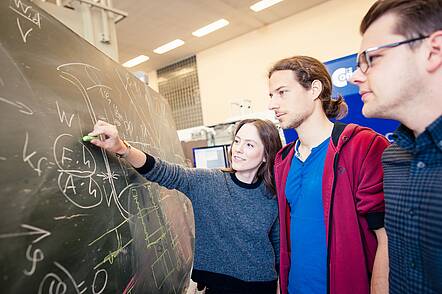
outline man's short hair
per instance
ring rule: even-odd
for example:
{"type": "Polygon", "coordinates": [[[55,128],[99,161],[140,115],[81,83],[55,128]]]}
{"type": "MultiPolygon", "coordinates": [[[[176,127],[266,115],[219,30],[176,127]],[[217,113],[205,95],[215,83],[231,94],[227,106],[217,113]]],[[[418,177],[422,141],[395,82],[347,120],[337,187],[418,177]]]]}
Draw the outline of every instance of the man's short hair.
{"type": "Polygon", "coordinates": [[[373,4],[361,22],[360,29],[361,34],[364,34],[367,30],[376,20],[385,15],[390,13],[395,15],[399,18],[394,29],[394,33],[410,38],[429,35],[438,30],[442,30],[442,0],[379,0],[373,4]]]}

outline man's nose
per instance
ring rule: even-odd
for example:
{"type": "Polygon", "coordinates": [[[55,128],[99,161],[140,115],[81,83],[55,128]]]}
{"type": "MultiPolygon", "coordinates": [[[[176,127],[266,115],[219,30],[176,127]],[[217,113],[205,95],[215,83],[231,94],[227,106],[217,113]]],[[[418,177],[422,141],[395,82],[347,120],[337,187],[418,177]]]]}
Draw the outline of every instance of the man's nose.
{"type": "Polygon", "coordinates": [[[357,68],[353,73],[349,79],[349,82],[353,84],[358,86],[359,84],[363,83],[366,79],[365,74],[359,69],[361,68],[357,68]]]}
{"type": "Polygon", "coordinates": [[[277,105],[275,97],[274,97],[270,98],[270,99],[268,103],[268,109],[270,110],[274,110],[278,108],[278,105],[277,105]]]}

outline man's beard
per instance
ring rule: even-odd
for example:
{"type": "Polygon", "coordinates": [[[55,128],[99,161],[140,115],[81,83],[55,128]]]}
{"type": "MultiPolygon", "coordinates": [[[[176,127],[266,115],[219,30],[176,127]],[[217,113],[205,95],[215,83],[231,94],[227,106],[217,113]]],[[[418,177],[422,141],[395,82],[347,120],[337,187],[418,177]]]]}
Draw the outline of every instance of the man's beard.
{"type": "Polygon", "coordinates": [[[295,129],[299,127],[305,121],[306,117],[306,115],[304,114],[298,114],[298,115],[289,121],[288,120],[286,129],[291,128],[295,129]]]}

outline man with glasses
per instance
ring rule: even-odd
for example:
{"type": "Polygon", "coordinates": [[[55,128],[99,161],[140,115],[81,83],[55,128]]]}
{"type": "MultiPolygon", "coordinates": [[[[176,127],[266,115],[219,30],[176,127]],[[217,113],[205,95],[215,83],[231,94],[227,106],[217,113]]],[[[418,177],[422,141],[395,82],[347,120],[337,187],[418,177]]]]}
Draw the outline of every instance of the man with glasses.
{"type": "Polygon", "coordinates": [[[388,237],[390,268],[390,293],[442,293],[442,0],[386,0],[375,2],[362,21],[360,29],[363,36],[360,53],[358,57],[358,69],[350,80],[359,86],[364,105],[362,111],[365,116],[393,119],[400,121],[401,125],[395,132],[395,143],[384,152],[382,160],[384,169],[384,188],[386,207],[385,225],[388,237]]]}

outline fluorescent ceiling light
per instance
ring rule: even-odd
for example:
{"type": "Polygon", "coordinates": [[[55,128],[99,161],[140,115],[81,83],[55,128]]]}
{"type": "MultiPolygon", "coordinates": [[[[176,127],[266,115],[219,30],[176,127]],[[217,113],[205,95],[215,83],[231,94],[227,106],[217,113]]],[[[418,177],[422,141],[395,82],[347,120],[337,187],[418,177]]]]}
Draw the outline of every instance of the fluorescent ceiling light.
{"type": "Polygon", "coordinates": [[[276,4],[283,1],[284,0],[262,0],[250,6],[250,9],[256,12],[258,12],[276,4]]]}
{"type": "Polygon", "coordinates": [[[139,64],[148,60],[149,60],[149,57],[144,55],[140,55],[140,56],[134,58],[124,63],[123,66],[128,68],[133,67],[139,64]]]}
{"type": "Polygon", "coordinates": [[[177,39],[175,40],[157,48],[152,51],[158,54],[162,54],[174,49],[183,45],[184,43],[185,42],[179,39],[177,39]]]}
{"type": "Polygon", "coordinates": [[[195,36],[197,37],[201,37],[215,31],[224,27],[228,25],[229,23],[228,21],[224,19],[220,19],[220,20],[214,22],[197,30],[191,33],[195,36]]]}

